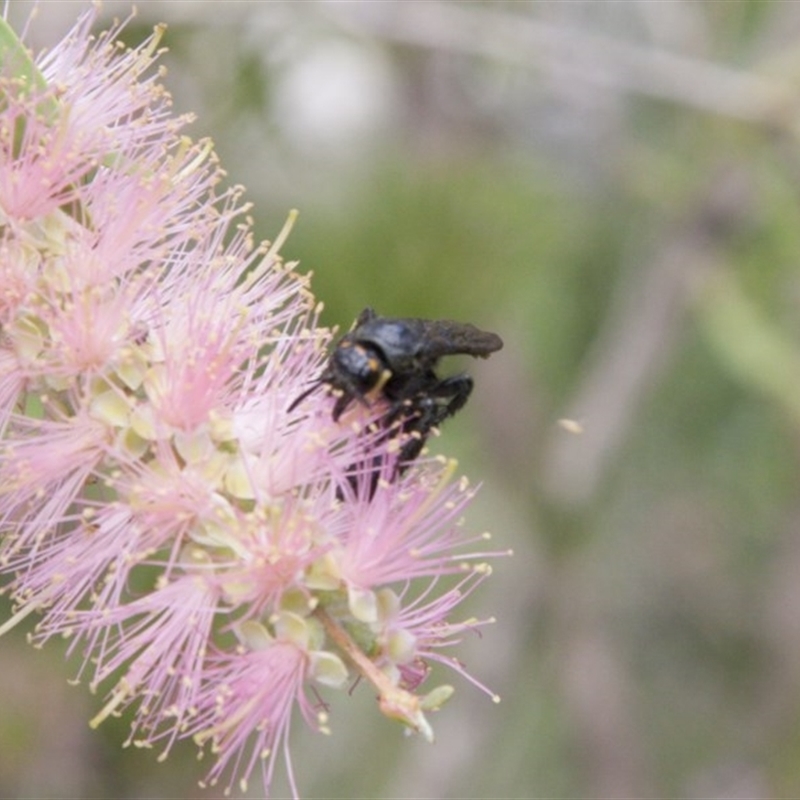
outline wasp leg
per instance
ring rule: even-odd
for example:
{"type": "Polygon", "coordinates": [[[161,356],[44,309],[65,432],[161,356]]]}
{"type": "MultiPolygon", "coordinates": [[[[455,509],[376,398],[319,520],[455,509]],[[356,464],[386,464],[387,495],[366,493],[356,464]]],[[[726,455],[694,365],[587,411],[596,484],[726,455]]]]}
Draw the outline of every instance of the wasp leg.
{"type": "Polygon", "coordinates": [[[337,422],[342,414],[354,399],[358,399],[360,402],[364,402],[363,398],[348,389],[338,389],[333,392],[338,392],[338,396],[334,405],[332,413],[332,419],[337,422]]]}
{"type": "MultiPolygon", "coordinates": [[[[354,463],[348,466],[344,473],[350,492],[349,496],[353,499],[364,498],[371,502],[375,494],[382,469],[383,460],[381,455],[365,456],[363,461],[354,463]]],[[[336,487],[336,499],[344,502],[347,498],[343,484],[336,487]]]]}
{"type": "Polygon", "coordinates": [[[428,396],[434,403],[435,407],[431,412],[433,419],[432,425],[437,425],[447,418],[453,415],[465,405],[473,389],[473,380],[468,374],[459,374],[442,380],[429,391],[428,396]]]}
{"type": "MultiPolygon", "coordinates": [[[[404,473],[421,453],[432,430],[444,420],[453,415],[465,405],[473,389],[473,379],[464,373],[438,381],[431,372],[425,381],[416,386],[414,394],[394,403],[380,422],[385,432],[372,446],[397,438],[401,443],[391,478],[393,482],[404,473]]],[[[366,488],[366,498],[371,501],[376,490],[381,469],[381,459],[376,456],[365,455],[365,461],[350,466],[344,473],[354,495],[364,490],[363,482],[368,481],[366,488]]],[[[337,499],[344,500],[344,494],[341,488],[337,488],[337,499]]],[[[346,402],[350,402],[356,395],[346,395],[346,402]]]]}
{"type": "Polygon", "coordinates": [[[400,476],[421,453],[432,430],[447,418],[453,415],[465,405],[473,389],[473,379],[465,374],[461,374],[440,381],[428,387],[415,398],[403,406],[402,411],[406,417],[400,425],[399,434],[405,439],[400,450],[394,477],[400,476]]]}
{"type": "Polygon", "coordinates": [[[400,449],[397,462],[395,468],[395,477],[402,475],[419,455],[422,451],[424,447],[432,427],[427,427],[423,434],[422,430],[414,429],[406,433],[406,440],[400,449]]]}

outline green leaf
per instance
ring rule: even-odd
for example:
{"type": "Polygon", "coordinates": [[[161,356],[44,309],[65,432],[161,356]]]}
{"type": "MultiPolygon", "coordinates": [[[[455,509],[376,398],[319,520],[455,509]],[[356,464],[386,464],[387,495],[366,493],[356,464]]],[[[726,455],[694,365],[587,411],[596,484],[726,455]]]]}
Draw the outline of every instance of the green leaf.
{"type": "Polygon", "coordinates": [[[14,74],[20,79],[38,90],[43,90],[47,88],[46,81],[32,59],[30,51],[24,46],[6,20],[0,17],[0,65],[7,76],[14,74]]]}
{"type": "Polygon", "coordinates": [[[719,275],[710,283],[700,300],[700,320],[715,351],[729,371],[741,381],[773,399],[795,420],[800,420],[800,347],[772,321],[766,318],[744,293],[732,277],[719,275]]]}

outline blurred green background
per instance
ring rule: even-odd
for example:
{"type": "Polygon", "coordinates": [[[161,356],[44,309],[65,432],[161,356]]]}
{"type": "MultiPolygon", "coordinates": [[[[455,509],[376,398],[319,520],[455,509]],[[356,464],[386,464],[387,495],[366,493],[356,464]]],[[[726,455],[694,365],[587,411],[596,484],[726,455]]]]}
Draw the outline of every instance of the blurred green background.
{"type": "MultiPolygon", "coordinates": [[[[486,362],[443,363],[443,370],[468,368],[477,381],[474,397],[431,448],[458,457],[463,472],[484,485],[467,519],[468,530],[492,530],[496,547],[515,551],[470,600],[469,613],[498,619],[458,651],[469,670],[504,697],[499,707],[464,682],[434,721],[438,741],[430,747],[379,716],[366,686],[333,702],[331,738],[315,737],[295,725],[294,763],[305,798],[789,798],[800,790],[800,3],[618,0],[558,2],[180,2],[141,2],[125,40],[138,43],[158,20],[169,22],[166,82],[178,111],[196,111],[193,136],[212,136],[232,182],[246,185],[258,236],[274,237],[291,207],[302,212],[283,254],[310,272],[328,324],[346,327],[366,304],[387,315],[458,318],[501,333],[507,346],[486,362]]],[[[189,746],[161,765],[151,753],[118,748],[127,733],[123,719],[90,733],[85,722],[101,701],[65,684],[69,671],[57,646],[34,652],[19,634],[0,645],[0,796],[9,798],[136,797],[213,797],[195,786],[203,771],[189,746]]],[[[36,49],[59,40],[86,3],[42,2],[29,39],[36,49]]],[[[32,4],[11,2],[11,20],[21,27],[32,4]]],[[[127,16],[129,4],[105,2],[103,17],[127,16]]]]}

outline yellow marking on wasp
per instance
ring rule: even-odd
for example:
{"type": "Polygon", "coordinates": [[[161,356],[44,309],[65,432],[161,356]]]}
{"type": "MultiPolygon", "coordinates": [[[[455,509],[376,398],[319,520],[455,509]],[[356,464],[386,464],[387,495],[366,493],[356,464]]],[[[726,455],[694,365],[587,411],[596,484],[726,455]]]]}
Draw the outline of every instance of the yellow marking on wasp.
{"type": "Polygon", "coordinates": [[[375,399],[379,399],[381,391],[392,376],[392,372],[387,369],[382,370],[377,382],[364,396],[370,405],[375,399]]]}

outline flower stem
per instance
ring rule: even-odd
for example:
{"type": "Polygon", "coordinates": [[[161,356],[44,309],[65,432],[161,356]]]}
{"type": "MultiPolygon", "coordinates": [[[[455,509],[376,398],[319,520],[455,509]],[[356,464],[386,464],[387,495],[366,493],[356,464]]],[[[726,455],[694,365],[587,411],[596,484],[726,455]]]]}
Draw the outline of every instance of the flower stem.
{"type": "Polygon", "coordinates": [[[321,623],[329,637],[358,670],[378,691],[379,708],[384,715],[402,722],[415,732],[420,732],[428,742],[433,742],[433,731],[422,711],[420,698],[394,684],[388,675],[377,667],[358,647],[343,628],[321,607],[317,607],[312,613],[321,623]]]}

